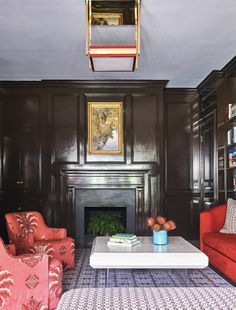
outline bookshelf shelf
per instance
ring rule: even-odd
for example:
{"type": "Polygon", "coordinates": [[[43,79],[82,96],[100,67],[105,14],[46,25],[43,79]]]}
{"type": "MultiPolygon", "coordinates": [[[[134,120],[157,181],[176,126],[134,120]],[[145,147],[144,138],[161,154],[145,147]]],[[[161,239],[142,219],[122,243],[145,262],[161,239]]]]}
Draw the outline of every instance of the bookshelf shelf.
{"type": "Polygon", "coordinates": [[[236,148],[236,143],[231,144],[227,145],[227,148],[232,148],[232,149],[236,148]]]}

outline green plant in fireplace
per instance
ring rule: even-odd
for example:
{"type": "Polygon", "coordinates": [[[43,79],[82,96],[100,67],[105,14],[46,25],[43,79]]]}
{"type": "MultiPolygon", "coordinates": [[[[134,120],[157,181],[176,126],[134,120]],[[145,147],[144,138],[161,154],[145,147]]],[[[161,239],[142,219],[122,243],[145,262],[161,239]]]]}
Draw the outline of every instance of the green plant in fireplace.
{"type": "Polygon", "coordinates": [[[92,217],[88,225],[88,230],[89,234],[94,235],[104,236],[105,235],[111,235],[125,231],[125,229],[121,222],[121,217],[117,215],[112,215],[114,214],[104,212],[92,217]]]}

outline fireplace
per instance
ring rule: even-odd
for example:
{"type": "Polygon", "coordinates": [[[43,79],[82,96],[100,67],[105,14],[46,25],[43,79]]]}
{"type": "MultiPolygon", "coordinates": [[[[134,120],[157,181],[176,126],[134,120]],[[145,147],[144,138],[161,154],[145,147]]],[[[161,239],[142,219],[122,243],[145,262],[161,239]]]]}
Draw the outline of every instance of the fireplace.
{"type": "Polygon", "coordinates": [[[130,188],[77,188],[76,191],[75,200],[76,206],[75,211],[76,243],[79,247],[83,247],[87,245],[89,239],[85,238],[87,234],[87,227],[89,220],[89,218],[99,212],[110,212],[114,214],[120,215],[122,223],[126,228],[127,232],[135,233],[135,217],[136,195],[136,189],[130,188]]]}
{"type": "Polygon", "coordinates": [[[159,200],[158,195],[159,187],[158,176],[157,174],[158,170],[156,166],[152,164],[136,164],[129,165],[128,169],[123,169],[123,166],[119,164],[112,164],[112,170],[108,170],[107,166],[102,166],[97,164],[92,167],[89,165],[79,166],[74,164],[68,169],[57,170],[55,166],[53,185],[52,186],[55,199],[53,202],[52,225],[67,228],[68,235],[74,238],[78,246],[84,246],[85,228],[86,230],[85,217],[88,208],[103,208],[112,210],[121,208],[125,210],[125,220],[127,231],[134,232],[138,235],[143,235],[150,234],[146,224],[146,218],[151,215],[154,216],[158,213],[163,213],[159,208],[159,200]]]}

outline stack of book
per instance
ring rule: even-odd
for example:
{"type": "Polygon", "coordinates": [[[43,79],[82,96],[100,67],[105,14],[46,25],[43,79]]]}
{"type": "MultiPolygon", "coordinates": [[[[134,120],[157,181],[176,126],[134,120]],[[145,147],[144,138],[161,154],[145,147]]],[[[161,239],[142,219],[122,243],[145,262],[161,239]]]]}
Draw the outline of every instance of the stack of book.
{"type": "Polygon", "coordinates": [[[132,234],[124,233],[118,233],[120,234],[116,234],[111,237],[110,238],[107,243],[108,246],[128,247],[132,247],[141,243],[140,242],[137,238],[136,235],[132,234]]]}

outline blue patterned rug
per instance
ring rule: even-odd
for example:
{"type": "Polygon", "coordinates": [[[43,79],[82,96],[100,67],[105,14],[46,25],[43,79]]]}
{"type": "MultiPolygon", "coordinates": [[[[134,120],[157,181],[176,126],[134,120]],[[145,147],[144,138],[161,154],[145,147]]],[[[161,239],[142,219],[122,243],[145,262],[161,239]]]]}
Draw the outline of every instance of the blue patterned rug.
{"type": "MultiPolygon", "coordinates": [[[[183,284],[178,277],[173,274],[169,273],[164,270],[146,270],[112,269],[109,273],[109,280],[108,287],[183,287],[183,284]]],[[[67,271],[64,273],[63,282],[64,291],[79,288],[97,288],[104,287],[106,282],[106,270],[94,269],[89,265],[90,249],[76,249],[76,266],[74,270],[67,271]]],[[[232,287],[232,285],[209,267],[204,269],[194,269],[189,271],[189,287],[232,287]]]]}

